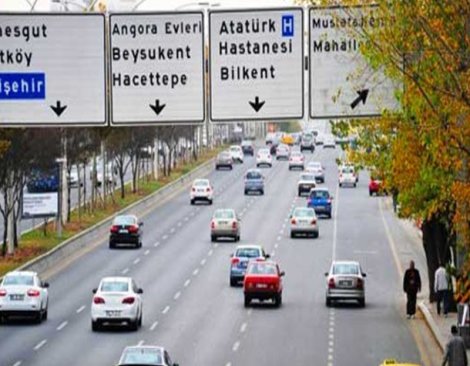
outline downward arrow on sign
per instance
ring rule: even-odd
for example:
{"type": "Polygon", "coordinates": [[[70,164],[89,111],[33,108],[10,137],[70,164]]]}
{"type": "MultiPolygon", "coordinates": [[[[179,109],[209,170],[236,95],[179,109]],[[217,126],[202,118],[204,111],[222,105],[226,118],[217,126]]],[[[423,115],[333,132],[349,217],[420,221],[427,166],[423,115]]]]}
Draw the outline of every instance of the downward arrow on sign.
{"type": "Polygon", "coordinates": [[[265,103],[265,101],[260,102],[258,96],[256,96],[254,102],[250,101],[249,102],[249,103],[253,109],[254,109],[257,114],[261,108],[262,108],[265,103]]]}
{"type": "Polygon", "coordinates": [[[159,99],[156,99],[155,101],[155,105],[149,104],[150,108],[156,113],[157,117],[165,107],[167,105],[165,104],[160,105],[160,103],[159,99]]]}
{"type": "Polygon", "coordinates": [[[67,107],[68,106],[62,106],[60,101],[57,101],[55,106],[53,105],[50,106],[50,108],[54,111],[58,118],[59,117],[60,117],[63,112],[64,112],[67,107]]]}

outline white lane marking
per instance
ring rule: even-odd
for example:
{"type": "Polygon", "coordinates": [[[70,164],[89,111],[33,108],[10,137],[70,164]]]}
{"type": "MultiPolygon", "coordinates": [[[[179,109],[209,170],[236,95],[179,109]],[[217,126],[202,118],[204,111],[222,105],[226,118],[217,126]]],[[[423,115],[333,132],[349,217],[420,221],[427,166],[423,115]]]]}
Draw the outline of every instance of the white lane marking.
{"type": "Polygon", "coordinates": [[[334,339],[334,334],[329,334],[329,339],[334,339]]]}
{"type": "Polygon", "coordinates": [[[337,228],[338,218],[339,198],[339,185],[337,185],[336,190],[335,197],[336,201],[335,203],[333,221],[334,221],[333,225],[333,235],[332,252],[333,250],[332,256],[332,260],[334,261],[336,257],[337,237],[337,228]]]}
{"type": "Polygon", "coordinates": [[[231,362],[229,362],[224,366],[232,366],[231,362]]]}
{"type": "Polygon", "coordinates": [[[333,326],[334,328],[335,322],[334,320],[330,320],[329,324],[332,328],[333,326]]]}
{"type": "Polygon", "coordinates": [[[166,240],[168,237],[168,235],[165,235],[161,238],[164,240],[166,240]]]}
{"type": "Polygon", "coordinates": [[[283,238],[280,236],[278,236],[277,239],[279,241],[283,238]]]}
{"type": "Polygon", "coordinates": [[[141,259],[140,258],[136,258],[138,259],[135,259],[133,263],[135,264],[135,265],[139,263],[141,259]]]}
{"type": "Polygon", "coordinates": [[[245,332],[247,327],[247,323],[243,323],[240,328],[240,332],[243,333],[245,332]]]}
{"type": "Polygon", "coordinates": [[[279,233],[281,235],[285,234],[284,233],[284,231],[282,228],[279,233]]]}
{"type": "Polygon", "coordinates": [[[210,251],[209,249],[208,256],[212,256],[213,252],[212,248],[210,251]]]}
{"type": "Polygon", "coordinates": [[[333,348],[328,348],[328,353],[332,354],[334,352],[333,348]]]}
{"type": "Polygon", "coordinates": [[[328,366],[333,366],[333,363],[332,362],[328,362],[327,365],[328,366]]]}
{"type": "Polygon", "coordinates": [[[158,247],[160,244],[160,242],[156,242],[154,245],[154,247],[158,247]]]}
{"type": "Polygon", "coordinates": [[[199,272],[199,270],[197,267],[193,272],[193,276],[197,276],[199,272]]]}
{"type": "Polygon", "coordinates": [[[64,321],[55,329],[58,331],[62,330],[66,325],[67,327],[68,321],[64,321]]]}
{"type": "Polygon", "coordinates": [[[22,361],[17,361],[17,362],[12,365],[14,366],[20,366],[22,363],[22,361]]]}
{"type": "Polygon", "coordinates": [[[182,226],[182,223],[180,222],[178,222],[177,226],[180,227],[182,226]]]}
{"type": "Polygon", "coordinates": [[[236,341],[233,346],[232,348],[233,352],[235,352],[239,349],[240,343],[239,341],[236,341]]]}
{"type": "Polygon", "coordinates": [[[170,233],[174,233],[176,229],[173,227],[172,229],[171,227],[170,233]]]}
{"type": "Polygon", "coordinates": [[[168,313],[169,309],[170,311],[170,306],[166,306],[162,312],[162,314],[164,314],[168,313]]]}
{"type": "Polygon", "coordinates": [[[277,242],[274,246],[275,249],[277,249],[279,245],[277,242]]]}
{"type": "Polygon", "coordinates": [[[282,228],[283,229],[285,229],[286,225],[286,223],[283,223],[282,228]]]}
{"type": "Polygon", "coordinates": [[[37,351],[41,348],[47,343],[47,339],[45,339],[41,341],[33,348],[35,350],[33,351],[37,351]]]}
{"type": "Polygon", "coordinates": [[[129,268],[125,268],[124,271],[123,269],[121,273],[125,275],[126,274],[129,272],[129,268]]]}
{"type": "Polygon", "coordinates": [[[276,253],[275,250],[273,250],[270,255],[272,257],[274,257],[276,253]]]}
{"type": "Polygon", "coordinates": [[[202,259],[200,263],[202,267],[203,266],[206,264],[206,259],[204,259],[206,258],[202,259]]]}
{"type": "Polygon", "coordinates": [[[158,321],[156,321],[151,325],[150,330],[150,331],[154,331],[158,324],[158,321]]]}
{"type": "Polygon", "coordinates": [[[150,250],[146,250],[144,253],[144,255],[148,255],[150,252],[150,250]]]}
{"type": "Polygon", "coordinates": [[[189,217],[185,217],[184,220],[184,221],[188,221],[189,219],[189,217]]]}
{"type": "Polygon", "coordinates": [[[329,331],[332,335],[334,333],[334,329],[335,328],[331,327],[330,326],[329,331]]]}
{"type": "Polygon", "coordinates": [[[144,340],[140,340],[137,345],[140,346],[142,346],[144,344],[144,340]]]}
{"type": "Polygon", "coordinates": [[[174,300],[176,300],[181,296],[181,292],[179,290],[174,296],[174,300]]]}
{"type": "Polygon", "coordinates": [[[191,282],[191,280],[189,279],[187,279],[184,284],[184,287],[188,287],[191,282]]]}
{"type": "Polygon", "coordinates": [[[214,248],[216,248],[220,245],[217,243],[215,245],[214,243],[214,248]]]}
{"type": "Polygon", "coordinates": [[[286,223],[288,222],[288,218],[286,217],[284,220],[285,224],[286,223]]]}
{"type": "Polygon", "coordinates": [[[329,341],[329,346],[332,347],[334,346],[334,342],[333,341],[329,341]]]}
{"type": "Polygon", "coordinates": [[[252,313],[252,309],[249,309],[247,312],[247,313],[249,317],[252,313]]]}
{"type": "Polygon", "coordinates": [[[76,313],[80,313],[87,307],[84,305],[82,306],[76,310],[76,313]]]}
{"type": "Polygon", "coordinates": [[[333,355],[329,354],[328,357],[328,361],[333,361],[333,355]]]}

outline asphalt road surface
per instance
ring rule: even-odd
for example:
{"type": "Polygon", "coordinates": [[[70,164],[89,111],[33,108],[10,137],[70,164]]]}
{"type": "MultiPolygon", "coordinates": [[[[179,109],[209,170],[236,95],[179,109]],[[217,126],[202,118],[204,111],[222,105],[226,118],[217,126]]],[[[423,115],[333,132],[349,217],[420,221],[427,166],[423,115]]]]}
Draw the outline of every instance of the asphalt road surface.
{"type": "MultiPolygon", "coordinates": [[[[272,366],[277,365],[373,366],[390,357],[420,363],[419,341],[402,313],[400,280],[384,226],[381,198],[368,196],[368,176],[362,171],[357,188],[338,188],[336,159],[340,150],[318,147],[314,154],[304,152],[308,160],[320,160],[326,167],[326,185],[335,197],[333,219],[320,219],[320,238],[290,238],[288,216],[292,207],[306,205],[306,198],[295,197],[299,171],[289,171],[287,162],[274,162],[273,167],[264,169],[266,183],[265,196],[243,196],[243,173],[255,164],[254,158],[248,158],[231,171],[213,171],[209,177],[216,191],[213,205],[189,206],[189,191],[181,192],[142,216],[145,231],[142,249],[108,250],[108,237],[103,237],[98,246],[50,276],[49,320],[39,325],[23,321],[0,326],[0,362],[1,366],[116,365],[124,346],[139,344],[155,344],[165,346],[174,360],[182,366],[272,366]],[[284,280],[283,306],[279,309],[267,304],[244,308],[242,288],[230,288],[229,283],[229,261],[236,244],[232,242],[211,243],[209,232],[210,219],[214,208],[233,207],[242,217],[241,244],[254,243],[263,245],[286,273],[284,280]],[[91,332],[90,309],[92,290],[103,276],[122,275],[132,276],[144,290],[144,309],[143,326],[137,332],[111,330],[95,333],[91,332]],[[329,268],[332,258],[359,260],[366,274],[366,308],[349,305],[325,306],[325,273],[329,268]]],[[[403,230],[389,221],[391,232],[403,230]]]]}

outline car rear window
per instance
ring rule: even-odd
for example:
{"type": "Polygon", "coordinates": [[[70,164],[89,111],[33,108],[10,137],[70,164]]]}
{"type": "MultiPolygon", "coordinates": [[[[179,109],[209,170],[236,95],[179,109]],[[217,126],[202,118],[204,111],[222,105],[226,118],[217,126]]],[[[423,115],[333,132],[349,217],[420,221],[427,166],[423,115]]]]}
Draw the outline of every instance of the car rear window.
{"type": "Polygon", "coordinates": [[[214,217],[217,219],[233,219],[234,217],[235,216],[233,211],[229,210],[221,210],[215,212],[214,217]]]}
{"type": "Polygon", "coordinates": [[[136,218],[132,216],[119,216],[114,219],[114,225],[131,225],[136,224],[136,218]]]}
{"type": "Polygon", "coordinates": [[[299,209],[295,209],[293,215],[293,216],[298,217],[311,217],[315,216],[315,213],[313,209],[301,208],[299,209]]]}
{"type": "Polygon", "coordinates": [[[336,274],[355,275],[359,274],[359,267],[355,264],[337,264],[333,266],[333,274],[336,274]]]}
{"type": "Polygon", "coordinates": [[[129,287],[127,282],[108,281],[103,283],[101,286],[101,291],[104,292],[127,292],[129,287]]]}
{"type": "Polygon", "coordinates": [[[204,180],[199,180],[194,182],[194,186],[207,186],[209,185],[208,181],[204,180]]]}
{"type": "Polygon", "coordinates": [[[236,251],[236,257],[237,257],[256,258],[261,256],[260,250],[255,248],[241,248],[236,251]]]}
{"type": "Polygon", "coordinates": [[[33,276],[19,275],[13,275],[9,276],[6,276],[3,281],[3,285],[22,285],[33,286],[34,284],[34,280],[33,276]]]}
{"type": "Polygon", "coordinates": [[[249,179],[261,179],[261,177],[262,177],[260,173],[256,172],[249,172],[246,174],[246,178],[249,179]]]}
{"type": "Polygon", "coordinates": [[[251,263],[247,271],[248,273],[253,274],[268,274],[273,275],[277,274],[277,271],[275,266],[271,264],[267,264],[262,262],[254,262],[256,263],[251,263]]]}
{"type": "Polygon", "coordinates": [[[227,152],[223,152],[219,154],[219,158],[225,158],[223,159],[228,158],[230,157],[230,154],[227,152]]]}
{"type": "Polygon", "coordinates": [[[317,190],[319,191],[313,191],[310,193],[310,197],[315,198],[329,198],[329,192],[327,191],[321,190],[317,190]]]}
{"type": "Polygon", "coordinates": [[[354,169],[352,168],[343,168],[342,171],[342,173],[346,174],[350,174],[354,173],[354,169]]]}
{"type": "Polygon", "coordinates": [[[315,176],[314,175],[306,174],[302,174],[300,177],[301,180],[309,181],[313,181],[315,180],[315,176]]]}
{"type": "Polygon", "coordinates": [[[145,364],[152,365],[163,365],[162,354],[161,350],[151,349],[132,349],[126,351],[122,358],[120,362],[121,364],[132,365],[141,365],[145,364]]]}

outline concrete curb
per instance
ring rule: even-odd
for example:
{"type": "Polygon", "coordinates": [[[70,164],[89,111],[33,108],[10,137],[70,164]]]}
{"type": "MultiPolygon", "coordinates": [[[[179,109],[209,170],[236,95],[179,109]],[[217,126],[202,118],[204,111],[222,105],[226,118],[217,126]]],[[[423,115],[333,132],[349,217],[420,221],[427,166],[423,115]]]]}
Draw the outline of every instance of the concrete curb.
{"type": "Polygon", "coordinates": [[[446,343],[440,331],[429,310],[423,302],[421,301],[422,302],[418,303],[418,308],[423,315],[424,318],[427,324],[438,344],[441,349],[442,352],[445,352],[446,344],[446,343]]]}
{"type": "Polygon", "coordinates": [[[97,240],[104,235],[105,235],[115,216],[127,213],[132,213],[136,214],[149,207],[155,204],[157,200],[163,196],[170,194],[182,189],[189,184],[192,180],[207,175],[212,169],[215,159],[213,158],[174,181],[166,185],[148,196],[144,197],[109,217],[101,221],[89,228],[73,236],[49,251],[17,268],[15,270],[20,271],[25,270],[38,272],[40,275],[58,264],[62,260],[86,247],[91,243],[97,240]]]}

